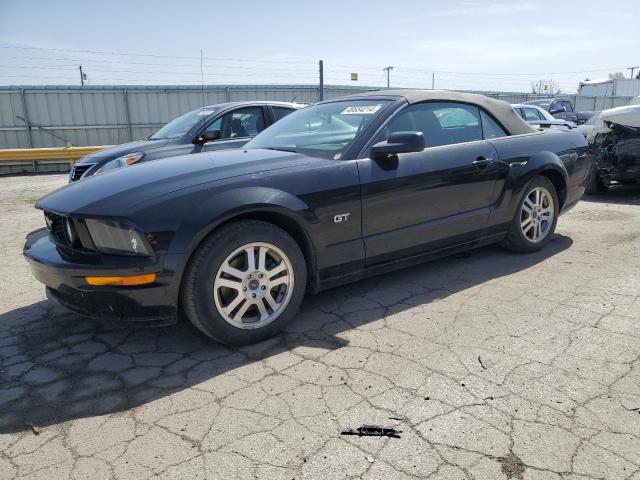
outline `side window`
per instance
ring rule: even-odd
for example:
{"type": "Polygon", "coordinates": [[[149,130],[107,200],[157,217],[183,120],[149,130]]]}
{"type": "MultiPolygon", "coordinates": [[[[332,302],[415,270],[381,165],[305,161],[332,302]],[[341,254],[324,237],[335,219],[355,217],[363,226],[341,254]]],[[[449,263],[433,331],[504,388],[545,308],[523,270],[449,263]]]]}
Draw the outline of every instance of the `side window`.
{"type": "Polygon", "coordinates": [[[478,108],[467,104],[447,102],[428,102],[426,103],[412,105],[403,110],[397,117],[392,120],[388,127],[388,133],[400,131],[419,131],[424,134],[426,147],[431,147],[482,140],[482,130],[478,108]]]}
{"type": "Polygon", "coordinates": [[[280,120],[286,116],[296,110],[284,107],[279,107],[273,106],[272,109],[273,114],[276,122],[280,120]]]}
{"type": "Polygon", "coordinates": [[[537,110],[536,110],[532,108],[525,108],[523,109],[524,113],[524,119],[527,121],[536,121],[540,119],[537,110]]]}
{"type": "Polygon", "coordinates": [[[217,129],[221,131],[221,139],[239,138],[255,136],[265,128],[265,124],[262,107],[246,107],[231,111],[219,118],[207,127],[207,131],[217,129]]]}
{"type": "Polygon", "coordinates": [[[507,136],[508,135],[506,131],[490,116],[483,110],[481,108],[480,112],[482,123],[482,128],[484,135],[484,139],[489,139],[507,136]]]}
{"type": "Polygon", "coordinates": [[[573,108],[571,102],[567,101],[563,101],[562,104],[565,108],[567,113],[568,112],[573,112],[573,108]]]}
{"type": "Polygon", "coordinates": [[[207,127],[205,131],[221,130],[222,121],[223,117],[219,117],[207,127]]]}
{"type": "Polygon", "coordinates": [[[229,138],[240,137],[255,136],[265,128],[265,124],[263,114],[263,109],[260,107],[247,107],[230,112],[231,117],[228,128],[229,138]]]}
{"type": "Polygon", "coordinates": [[[542,111],[536,109],[536,113],[537,113],[539,121],[540,120],[547,120],[547,119],[542,111]]]}

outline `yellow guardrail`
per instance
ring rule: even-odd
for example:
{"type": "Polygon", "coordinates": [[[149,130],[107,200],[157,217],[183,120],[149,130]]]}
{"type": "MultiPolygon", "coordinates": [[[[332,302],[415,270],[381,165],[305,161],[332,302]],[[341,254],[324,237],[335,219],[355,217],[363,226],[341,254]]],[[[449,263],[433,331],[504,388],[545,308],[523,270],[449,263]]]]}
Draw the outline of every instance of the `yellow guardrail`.
{"type": "Polygon", "coordinates": [[[0,162],[11,162],[49,160],[66,160],[72,165],[77,160],[86,155],[108,147],[109,146],[84,146],[82,147],[46,148],[9,149],[0,150],[0,162]]]}

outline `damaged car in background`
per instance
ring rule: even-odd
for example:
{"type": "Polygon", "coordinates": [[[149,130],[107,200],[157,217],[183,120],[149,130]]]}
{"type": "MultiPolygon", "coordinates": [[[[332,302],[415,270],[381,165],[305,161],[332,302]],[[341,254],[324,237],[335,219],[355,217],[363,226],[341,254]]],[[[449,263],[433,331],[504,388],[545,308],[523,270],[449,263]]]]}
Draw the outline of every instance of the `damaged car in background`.
{"type": "Polygon", "coordinates": [[[614,183],[625,184],[633,184],[640,183],[640,105],[629,105],[603,111],[599,114],[594,127],[588,136],[588,154],[591,161],[591,170],[587,186],[586,193],[598,193],[614,183]]]}

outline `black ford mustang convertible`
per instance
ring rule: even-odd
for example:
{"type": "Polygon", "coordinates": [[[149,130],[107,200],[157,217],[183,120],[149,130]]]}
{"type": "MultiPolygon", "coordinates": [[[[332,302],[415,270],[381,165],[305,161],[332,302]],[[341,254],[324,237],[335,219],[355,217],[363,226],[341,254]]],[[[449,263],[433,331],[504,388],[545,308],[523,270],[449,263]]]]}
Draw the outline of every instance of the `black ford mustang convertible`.
{"type": "Polygon", "coordinates": [[[438,91],[400,91],[386,90],[328,101],[296,111],[255,137],[242,149],[181,156],[81,180],[43,197],[35,206],[44,211],[47,228],[29,234],[24,251],[36,278],[46,285],[49,296],[75,312],[91,316],[171,324],[181,310],[206,335],[229,344],[248,344],[272,336],[295,317],[304,295],[370,275],[494,242],[521,253],[540,250],[553,234],[559,214],[574,205],[582,196],[589,167],[584,136],[576,131],[534,131],[505,102],[475,95],[438,91]]]}

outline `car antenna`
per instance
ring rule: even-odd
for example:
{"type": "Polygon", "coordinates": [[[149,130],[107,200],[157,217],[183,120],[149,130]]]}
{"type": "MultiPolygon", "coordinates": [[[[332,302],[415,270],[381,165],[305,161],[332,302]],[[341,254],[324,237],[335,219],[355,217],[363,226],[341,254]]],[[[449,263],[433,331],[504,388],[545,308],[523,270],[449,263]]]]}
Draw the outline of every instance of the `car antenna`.
{"type": "Polygon", "coordinates": [[[205,104],[204,83],[203,61],[203,52],[201,48],[200,51],[200,59],[201,81],[201,87],[202,107],[202,111],[203,129],[206,123],[205,118],[205,104]]]}

